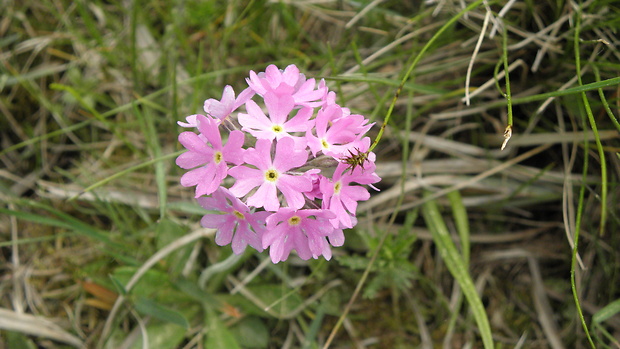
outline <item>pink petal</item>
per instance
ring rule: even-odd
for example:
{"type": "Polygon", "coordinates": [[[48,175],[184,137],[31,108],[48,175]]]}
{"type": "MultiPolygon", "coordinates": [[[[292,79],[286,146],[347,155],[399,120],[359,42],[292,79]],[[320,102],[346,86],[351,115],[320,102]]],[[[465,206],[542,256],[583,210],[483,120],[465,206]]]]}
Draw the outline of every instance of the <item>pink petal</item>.
{"type": "Polygon", "coordinates": [[[261,185],[264,181],[263,173],[262,171],[242,166],[238,166],[232,168],[228,170],[228,174],[237,179],[233,186],[230,188],[230,192],[237,197],[241,197],[247,194],[251,190],[257,186],[261,185]]]}
{"type": "Polygon", "coordinates": [[[256,207],[263,207],[269,211],[276,211],[280,206],[277,196],[276,186],[272,183],[264,182],[250,198],[248,198],[247,203],[248,205],[256,207]]]}
{"type": "Polygon", "coordinates": [[[306,151],[295,151],[295,141],[290,137],[284,137],[277,141],[276,147],[276,151],[275,156],[273,162],[273,166],[279,171],[284,172],[292,168],[303,166],[306,162],[308,157],[306,151]]]}
{"type": "Polygon", "coordinates": [[[223,152],[225,160],[236,165],[240,165],[244,162],[243,157],[245,151],[242,147],[244,143],[245,138],[244,133],[238,130],[233,130],[230,134],[226,144],[223,148],[223,152]]]}
{"type": "Polygon", "coordinates": [[[285,123],[284,124],[285,130],[288,132],[305,132],[314,125],[309,120],[313,113],[313,108],[302,108],[296,115],[285,123]]]}
{"type": "Polygon", "coordinates": [[[328,236],[330,244],[335,247],[338,247],[343,245],[345,240],[345,237],[342,229],[334,229],[333,233],[328,236]]]}
{"type": "Polygon", "coordinates": [[[255,91],[251,89],[253,88],[248,87],[240,93],[233,105],[233,110],[235,110],[245,103],[251,98],[255,95],[255,91]]]}
{"type": "Polygon", "coordinates": [[[223,225],[226,221],[230,219],[230,215],[218,214],[206,214],[202,217],[201,222],[201,226],[205,227],[206,228],[218,228],[223,225]]]}
{"type": "Polygon", "coordinates": [[[269,115],[272,124],[280,125],[284,124],[287,120],[290,113],[293,109],[294,105],[294,101],[292,97],[288,95],[277,95],[273,93],[267,92],[264,98],[265,102],[269,115]]]}
{"type": "Polygon", "coordinates": [[[206,150],[204,149],[209,147],[206,145],[205,141],[193,132],[186,131],[181,133],[178,137],[179,142],[187,149],[191,151],[196,151],[200,152],[206,150]]]}
{"type": "Polygon", "coordinates": [[[224,246],[230,244],[233,238],[234,231],[237,224],[234,218],[228,215],[227,219],[219,228],[216,234],[215,239],[216,244],[220,246],[224,246]]]}
{"type": "Polygon", "coordinates": [[[249,76],[250,74],[249,78],[246,78],[246,81],[252,90],[260,95],[265,95],[263,94],[267,91],[265,88],[262,84],[261,80],[258,76],[254,71],[250,71],[249,76]]]}
{"type": "Polygon", "coordinates": [[[295,86],[300,77],[300,73],[298,68],[294,65],[292,64],[288,66],[287,66],[284,71],[285,72],[281,73],[282,78],[282,82],[283,82],[290,86],[295,86]]]}
{"type": "Polygon", "coordinates": [[[271,156],[271,147],[272,141],[265,139],[258,139],[255,144],[255,148],[251,148],[246,151],[244,155],[244,159],[248,164],[256,166],[259,170],[266,171],[272,167],[271,156]]]}
{"type": "Polygon", "coordinates": [[[198,127],[199,131],[203,134],[212,145],[214,149],[221,150],[222,146],[221,136],[219,131],[218,124],[215,120],[202,116],[198,116],[197,121],[198,119],[198,127]]]}
{"type": "Polygon", "coordinates": [[[176,164],[180,167],[184,169],[189,169],[206,164],[213,159],[213,155],[211,154],[200,153],[192,151],[188,151],[180,155],[176,160],[176,164]]]}
{"type": "Polygon", "coordinates": [[[277,87],[278,86],[279,86],[282,81],[282,74],[278,68],[274,65],[270,65],[266,68],[265,73],[265,78],[269,85],[272,89],[277,87]]]}

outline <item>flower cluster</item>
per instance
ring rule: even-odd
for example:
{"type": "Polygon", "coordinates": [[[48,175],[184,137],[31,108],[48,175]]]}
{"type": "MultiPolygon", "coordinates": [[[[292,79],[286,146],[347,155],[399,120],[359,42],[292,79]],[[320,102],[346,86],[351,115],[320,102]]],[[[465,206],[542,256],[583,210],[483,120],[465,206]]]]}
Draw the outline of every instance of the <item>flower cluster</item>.
{"type": "Polygon", "coordinates": [[[236,96],[231,86],[225,86],[221,100],[209,99],[204,102],[205,115],[192,115],[178,125],[187,128],[194,128],[199,132],[181,132],[179,142],[188,150],[177,158],[176,164],[187,171],[181,178],[181,184],[186,187],[195,186],[195,195],[200,205],[213,213],[205,214],[201,221],[202,226],[217,229],[215,241],[220,246],[231,244],[234,254],[241,254],[249,244],[259,252],[270,247],[270,257],[274,263],[286,260],[293,248],[303,260],[322,256],[329,260],[331,256],[330,246],[341,246],[344,242],[343,229],[353,227],[356,223],[357,202],[371,197],[364,185],[371,186],[380,180],[375,171],[375,155],[368,151],[371,139],[363,136],[373,125],[361,115],[351,114],[350,110],[337,104],[335,92],[328,90],[323,80],[307,79],[294,64],[282,70],[271,64],[264,72],[256,73],[252,71],[246,80],[249,87],[236,96]],[[224,181],[229,175],[233,180],[224,181]]]}

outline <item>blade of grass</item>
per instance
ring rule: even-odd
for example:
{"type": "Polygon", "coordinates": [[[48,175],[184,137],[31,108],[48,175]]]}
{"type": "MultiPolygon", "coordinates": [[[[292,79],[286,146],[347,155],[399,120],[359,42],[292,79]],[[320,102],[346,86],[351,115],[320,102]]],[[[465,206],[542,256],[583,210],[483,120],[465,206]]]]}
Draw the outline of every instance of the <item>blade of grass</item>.
{"type": "Polygon", "coordinates": [[[404,85],[409,79],[415,68],[420,61],[422,57],[428,50],[442,35],[446,30],[456,23],[456,21],[470,11],[476,8],[482,4],[485,0],[477,0],[471,4],[454,16],[443,25],[422,48],[411,64],[409,65],[408,69],[404,75],[399,86],[396,91],[387,112],[382,125],[375,139],[367,151],[370,152],[377,146],[384,132],[385,128],[388,123],[404,85]]]}
{"type": "Polygon", "coordinates": [[[457,231],[459,235],[461,247],[461,253],[464,261],[468,266],[470,254],[470,232],[469,221],[466,209],[459,191],[452,191],[446,195],[450,202],[457,231]]]}
{"type": "MultiPolygon", "coordinates": [[[[600,98],[606,112],[610,118],[610,119],[617,129],[620,131],[620,124],[617,119],[613,113],[601,88],[598,89],[598,90],[600,98]]],[[[591,65],[592,68],[595,75],[596,82],[600,82],[600,73],[599,68],[595,65],[591,65]]]]}
{"type": "MultiPolygon", "coordinates": [[[[479,331],[485,349],[491,349],[494,347],[490,325],[485,309],[469,273],[466,262],[460,254],[451,238],[448,230],[435,200],[429,200],[424,204],[422,208],[424,219],[433,237],[433,240],[437,246],[440,254],[447,267],[461,288],[470,306],[479,331]]],[[[424,197],[429,197],[430,193],[426,192],[424,197]]]]}
{"type": "MultiPolygon", "coordinates": [[[[595,119],[590,106],[589,101],[585,92],[581,92],[582,99],[588,118],[591,127],[595,138],[596,145],[600,159],[601,173],[601,200],[600,211],[601,209],[600,219],[599,234],[603,237],[607,216],[607,191],[608,191],[606,158],[598,131],[595,119]]],[[[581,21],[581,11],[578,11],[577,16],[574,37],[575,66],[579,84],[579,86],[583,85],[581,74],[580,49],[579,45],[580,41],[579,37],[581,21]]],[[[584,121],[584,131],[586,127],[584,121]]]]}
{"type": "MultiPolygon", "coordinates": [[[[143,113],[138,106],[134,107],[134,112],[142,125],[142,129],[145,134],[146,141],[153,159],[162,159],[162,154],[161,147],[155,124],[153,113],[146,107],[143,113]]],[[[165,175],[164,161],[157,161],[153,163],[155,171],[155,178],[159,200],[160,218],[164,218],[166,210],[167,196],[167,189],[165,175]]]]}
{"type": "Polygon", "coordinates": [[[28,221],[39,224],[48,226],[52,226],[66,229],[102,242],[112,248],[122,250],[126,248],[123,245],[112,241],[104,232],[85,223],[69,215],[56,210],[44,204],[33,202],[24,202],[24,204],[48,211],[49,213],[54,214],[57,218],[48,217],[39,214],[22,211],[11,210],[0,207],[0,213],[10,215],[22,220],[28,221]]]}
{"type": "Polygon", "coordinates": [[[599,324],[603,322],[617,314],[620,313],[620,299],[616,299],[616,300],[610,303],[595,313],[592,318],[593,323],[599,324]]]}
{"type": "Polygon", "coordinates": [[[584,149],[583,178],[581,182],[576,215],[574,242],[572,253],[570,278],[571,282],[571,288],[577,312],[583,329],[592,348],[595,349],[596,347],[589,333],[588,327],[584,318],[579,299],[576,283],[576,276],[577,254],[581,223],[583,215],[586,184],[585,180],[587,176],[588,166],[588,161],[589,143],[586,139],[584,142],[584,149]]]}
{"type": "MultiPolygon", "coordinates": [[[[458,232],[461,246],[461,252],[464,262],[468,267],[470,256],[470,232],[468,219],[466,210],[459,191],[455,190],[447,194],[452,210],[457,232],[458,232]]],[[[447,326],[446,335],[444,339],[443,348],[447,348],[451,347],[451,343],[452,335],[460,313],[460,309],[462,305],[462,294],[457,283],[453,292],[457,292],[453,308],[451,308],[451,314],[447,326]]]]}
{"type": "Polygon", "coordinates": [[[111,181],[132,172],[137,170],[151,165],[155,163],[163,161],[172,158],[177,157],[184,151],[178,151],[178,152],[167,154],[160,157],[156,158],[150,160],[118,172],[114,174],[91,185],[78,194],[68,199],[68,201],[72,201],[76,199],[81,195],[88,192],[93,190],[111,181]]]}
{"type": "Polygon", "coordinates": [[[309,349],[313,348],[318,347],[317,343],[317,339],[319,335],[321,327],[324,323],[326,313],[325,309],[326,307],[322,302],[318,307],[314,318],[305,334],[304,338],[303,349],[309,349]]]}
{"type": "Polygon", "coordinates": [[[110,122],[100,113],[95,109],[88,104],[82,97],[79,92],[70,86],[65,85],[57,83],[53,83],[49,86],[51,90],[65,91],[70,94],[79,104],[81,106],[90,113],[119,139],[133,152],[137,152],[137,148],[128,140],[126,136],[117,129],[112,122],[110,122]]]}
{"type": "MultiPolygon", "coordinates": [[[[92,118],[76,124],[63,126],[61,129],[45,134],[33,138],[13,145],[4,149],[0,150],[0,157],[8,153],[53,137],[74,131],[89,125],[98,119],[92,118]]],[[[136,96],[136,100],[99,114],[104,119],[134,108],[134,104],[140,105],[143,104],[155,107],[157,105],[151,101],[172,90],[172,86],[167,86],[145,96],[136,96]]],[[[254,67],[249,66],[240,66],[232,68],[219,70],[219,71],[205,73],[179,82],[178,86],[197,83],[206,80],[214,79],[221,76],[241,72],[246,72],[254,67]]],[[[39,102],[45,106],[50,111],[55,112],[56,109],[52,103],[43,98],[38,98],[39,102]]],[[[27,80],[19,77],[20,82],[28,89],[32,91],[33,96],[39,97],[40,94],[30,88],[27,80]]],[[[13,73],[17,76],[17,71],[13,73]]],[[[55,85],[59,87],[65,85],[55,85]]]]}

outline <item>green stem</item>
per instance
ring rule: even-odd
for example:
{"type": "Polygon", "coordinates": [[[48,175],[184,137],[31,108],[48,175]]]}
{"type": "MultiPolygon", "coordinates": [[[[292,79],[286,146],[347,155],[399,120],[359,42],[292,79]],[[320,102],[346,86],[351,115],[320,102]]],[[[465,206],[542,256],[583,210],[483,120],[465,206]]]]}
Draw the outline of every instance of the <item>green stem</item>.
{"type": "MultiPolygon", "coordinates": [[[[620,123],[611,110],[603,91],[601,88],[598,88],[599,95],[602,103],[606,112],[617,129],[620,131],[620,123]]],[[[596,81],[599,82],[601,81],[600,74],[598,67],[595,65],[591,65],[592,68],[595,75],[596,81]]]]}
{"type": "MultiPolygon", "coordinates": [[[[607,182],[607,173],[605,153],[602,145],[594,117],[587,97],[584,91],[581,94],[590,125],[594,135],[597,148],[600,160],[601,168],[601,211],[599,233],[602,237],[605,228],[607,215],[607,193],[608,189],[607,182]]],[[[576,22],[574,41],[575,57],[576,69],[579,85],[582,86],[580,55],[579,44],[579,37],[581,17],[581,13],[579,10],[576,22]]],[[[584,131],[586,126],[584,121],[584,131]]],[[[588,156],[586,152],[585,156],[588,156]]]]}
{"type": "MultiPolygon", "coordinates": [[[[596,348],[591,337],[581,308],[576,286],[575,274],[576,272],[576,258],[578,247],[578,242],[583,211],[583,207],[585,192],[585,186],[588,167],[589,145],[587,138],[584,141],[584,158],[583,177],[580,190],[575,229],[574,243],[573,247],[571,265],[571,287],[576,308],[584,331],[592,348],[596,348]]],[[[582,85],[580,60],[579,39],[581,12],[580,10],[577,14],[576,25],[574,37],[574,46],[576,67],[576,71],[580,85],[582,85]]],[[[585,92],[582,92],[582,98],[584,102],[588,116],[590,116],[591,112],[585,92]]],[[[586,124],[585,119],[582,114],[583,123],[585,130],[586,124]]],[[[604,157],[600,157],[603,164],[604,162],[604,157]]]]}
{"type": "Polygon", "coordinates": [[[503,55],[503,60],[505,75],[506,91],[505,95],[507,103],[507,108],[508,112],[507,119],[508,117],[507,123],[508,127],[512,127],[513,123],[512,101],[510,83],[508,65],[507,42],[507,30],[505,27],[502,29],[502,33],[503,41],[502,39],[503,55]]]}

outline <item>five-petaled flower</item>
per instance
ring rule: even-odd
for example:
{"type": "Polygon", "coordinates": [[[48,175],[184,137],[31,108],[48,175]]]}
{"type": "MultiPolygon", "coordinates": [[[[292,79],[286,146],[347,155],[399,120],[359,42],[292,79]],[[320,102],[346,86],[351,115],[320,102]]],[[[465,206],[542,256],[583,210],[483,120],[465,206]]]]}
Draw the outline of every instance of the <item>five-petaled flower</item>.
{"type": "Polygon", "coordinates": [[[235,94],[233,89],[231,86],[227,85],[224,89],[221,100],[219,101],[212,98],[205,101],[203,108],[207,114],[220,120],[225,120],[234,111],[249,100],[255,93],[252,89],[248,88],[241,92],[239,96],[235,99],[235,94]]]}
{"type": "Polygon", "coordinates": [[[227,162],[237,165],[243,163],[243,152],[244,134],[240,131],[232,131],[229,135],[227,144],[223,147],[217,121],[202,115],[198,115],[196,119],[198,130],[202,133],[198,135],[192,132],[184,132],[179,135],[179,142],[189,151],[180,155],[176,161],[177,165],[185,169],[196,168],[184,174],[181,178],[181,185],[186,186],[196,186],[196,198],[213,193],[220,185],[228,172],[227,162]]]}
{"type": "Polygon", "coordinates": [[[313,209],[297,210],[290,208],[280,208],[277,212],[267,217],[267,227],[263,237],[263,248],[270,247],[270,257],[274,263],[287,259],[292,249],[296,250],[300,258],[305,260],[311,258],[317,259],[322,254],[327,260],[331,259],[332,253],[330,247],[330,243],[334,246],[341,246],[344,242],[343,230],[334,228],[329,220],[335,217],[334,213],[328,210],[313,209]]]}
{"type": "Polygon", "coordinates": [[[251,212],[247,206],[223,187],[219,187],[211,197],[202,197],[198,198],[198,203],[207,210],[213,210],[220,211],[222,214],[205,214],[201,220],[201,225],[205,227],[217,229],[215,240],[216,244],[224,246],[232,243],[232,249],[235,254],[242,254],[248,244],[259,252],[263,252],[262,241],[262,235],[264,234],[266,217],[270,215],[268,211],[251,212]]]}
{"type": "Polygon", "coordinates": [[[307,160],[307,153],[302,150],[296,150],[293,138],[284,138],[277,142],[273,162],[270,155],[272,141],[267,139],[258,139],[255,147],[247,150],[244,157],[245,162],[256,167],[256,169],[244,166],[237,166],[229,170],[230,175],[238,180],[230,189],[233,194],[239,197],[246,195],[249,191],[258,186],[256,192],[247,199],[247,204],[256,207],[263,207],[269,211],[275,211],[281,206],[276,192],[281,192],[286,200],[288,206],[297,209],[302,208],[305,202],[303,192],[312,190],[312,182],[308,177],[299,175],[290,174],[286,171],[303,166],[307,160]]]}
{"type": "Polygon", "coordinates": [[[264,99],[269,117],[266,116],[258,105],[253,101],[247,101],[246,106],[248,113],[239,113],[239,123],[243,126],[242,130],[247,132],[258,139],[267,139],[271,140],[285,137],[294,138],[298,143],[301,138],[292,136],[293,132],[305,132],[308,128],[309,124],[309,120],[312,115],[313,108],[305,107],[298,110],[295,116],[289,119],[289,115],[295,107],[294,99],[288,95],[279,96],[272,92],[267,92],[264,99]]]}

